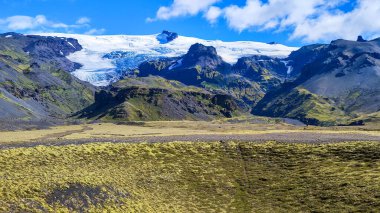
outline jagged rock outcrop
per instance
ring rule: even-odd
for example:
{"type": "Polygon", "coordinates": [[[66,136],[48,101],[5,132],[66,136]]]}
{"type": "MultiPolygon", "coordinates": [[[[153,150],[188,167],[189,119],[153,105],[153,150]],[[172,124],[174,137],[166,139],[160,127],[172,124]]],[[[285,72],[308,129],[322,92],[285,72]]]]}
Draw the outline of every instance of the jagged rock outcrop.
{"type": "Polygon", "coordinates": [[[187,54],[180,58],[166,58],[153,61],[146,62],[140,65],[139,70],[139,77],[145,77],[151,75],[156,75],[164,77],[168,79],[175,80],[179,81],[188,85],[200,85],[203,81],[210,82],[216,82],[222,77],[221,73],[230,68],[230,65],[222,60],[222,59],[217,53],[215,47],[207,47],[201,44],[193,44],[190,48],[187,54]]]}
{"type": "Polygon", "coordinates": [[[357,39],[357,42],[365,42],[368,40],[365,40],[360,34],[357,39]]]}
{"type": "Polygon", "coordinates": [[[165,30],[160,34],[156,36],[157,40],[162,44],[165,44],[170,42],[178,38],[178,34],[174,32],[170,32],[165,30]]]}
{"type": "Polygon", "coordinates": [[[256,82],[261,85],[264,90],[267,91],[271,89],[281,85],[286,78],[288,69],[285,63],[280,59],[270,57],[266,56],[252,56],[240,58],[236,64],[231,68],[231,73],[238,74],[250,80],[251,81],[256,82]]]}
{"type": "Polygon", "coordinates": [[[216,70],[225,69],[229,68],[230,65],[228,63],[224,62],[222,58],[218,55],[216,50],[214,47],[210,46],[205,46],[201,44],[198,43],[191,46],[188,52],[182,59],[182,63],[180,67],[183,68],[193,68],[199,66],[202,68],[214,69],[216,70]]]}

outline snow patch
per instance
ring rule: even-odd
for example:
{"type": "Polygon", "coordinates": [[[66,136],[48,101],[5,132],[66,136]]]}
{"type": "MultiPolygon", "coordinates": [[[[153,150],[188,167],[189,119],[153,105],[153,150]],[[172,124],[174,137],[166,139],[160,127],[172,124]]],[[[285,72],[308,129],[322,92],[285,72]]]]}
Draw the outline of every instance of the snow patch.
{"type": "Polygon", "coordinates": [[[284,62],[284,64],[287,68],[287,73],[288,75],[292,73],[293,69],[293,67],[289,65],[290,61],[281,61],[283,64],[284,62]]]}
{"type": "Polygon", "coordinates": [[[186,54],[191,45],[196,43],[200,43],[207,46],[211,46],[215,47],[219,55],[227,62],[231,64],[236,63],[239,58],[254,55],[265,55],[274,57],[285,58],[293,51],[299,49],[294,47],[288,47],[283,45],[277,44],[272,45],[264,43],[247,41],[227,42],[216,40],[204,40],[196,38],[180,36],[171,42],[164,44],[160,43],[157,39],[158,34],[152,35],[121,35],[99,36],[73,34],[45,33],[40,35],[70,38],[77,39],[84,49],[69,55],[68,58],[73,61],[83,65],[83,67],[75,71],[73,74],[83,81],[87,81],[94,85],[100,85],[105,86],[119,79],[121,74],[117,72],[117,66],[114,59],[109,59],[102,57],[108,54],[117,51],[132,52],[136,55],[143,55],[148,58],[167,57],[178,57],[186,54]]]}
{"type": "Polygon", "coordinates": [[[181,60],[176,61],[176,63],[175,63],[169,67],[169,70],[172,70],[176,68],[181,66],[182,64],[183,59],[179,59],[181,60]]]}
{"type": "Polygon", "coordinates": [[[70,42],[67,43],[74,48],[76,47],[70,42]]]}

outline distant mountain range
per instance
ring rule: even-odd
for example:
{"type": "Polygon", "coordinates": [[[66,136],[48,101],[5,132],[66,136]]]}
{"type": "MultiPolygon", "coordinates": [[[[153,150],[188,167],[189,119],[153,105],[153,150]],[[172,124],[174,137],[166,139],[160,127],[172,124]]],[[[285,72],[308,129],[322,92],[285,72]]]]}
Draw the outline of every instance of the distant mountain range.
{"type": "Polygon", "coordinates": [[[283,58],[287,57],[290,53],[299,48],[288,47],[278,44],[268,44],[248,41],[232,42],[225,42],[217,40],[205,40],[196,38],[181,36],[172,32],[165,31],[160,34],[136,36],[124,35],[102,36],[97,36],[70,34],[40,34],[44,36],[53,36],[77,39],[84,49],[73,54],[68,57],[71,61],[79,63],[84,66],[80,69],[76,70],[73,74],[80,79],[97,86],[106,86],[118,80],[140,65],[144,61],[166,58],[179,57],[186,54],[191,45],[198,43],[208,46],[212,46],[216,48],[223,60],[231,64],[235,63],[241,57],[253,55],[265,55],[283,58]]]}
{"type": "Polygon", "coordinates": [[[329,44],[319,44],[296,48],[275,44],[266,44],[254,42],[233,42],[211,41],[179,36],[175,33],[165,31],[161,34],[146,36],[96,36],[53,34],[42,36],[27,36],[14,33],[0,34],[0,108],[3,112],[0,116],[0,121],[11,121],[17,124],[49,121],[53,119],[77,118],[95,120],[115,121],[199,119],[204,120],[253,114],[266,116],[294,118],[311,125],[361,125],[367,122],[380,122],[380,39],[365,41],[362,37],[356,41],[337,40],[329,44]]]}

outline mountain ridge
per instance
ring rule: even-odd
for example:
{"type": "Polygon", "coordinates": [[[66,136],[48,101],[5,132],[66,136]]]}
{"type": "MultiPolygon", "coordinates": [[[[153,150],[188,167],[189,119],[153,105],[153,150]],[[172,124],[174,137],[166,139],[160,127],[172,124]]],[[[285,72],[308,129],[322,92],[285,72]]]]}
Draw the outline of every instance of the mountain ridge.
{"type": "Polygon", "coordinates": [[[216,48],[220,56],[227,62],[231,64],[235,63],[240,57],[254,55],[266,55],[286,58],[290,53],[298,48],[285,46],[278,44],[273,45],[259,42],[247,41],[225,42],[218,40],[205,40],[197,38],[183,36],[179,36],[169,43],[161,43],[156,37],[160,34],[146,35],[110,35],[96,36],[73,34],[43,33],[43,35],[72,38],[76,39],[80,42],[84,49],[71,55],[68,57],[71,61],[79,63],[84,66],[80,69],[72,73],[80,79],[91,83],[97,86],[106,86],[120,79],[125,73],[138,67],[139,64],[131,63],[131,61],[138,61],[141,57],[145,60],[171,57],[178,57],[186,54],[191,45],[198,43],[208,46],[212,46],[216,48]],[[102,57],[113,52],[125,52],[124,61],[119,58],[115,61],[112,59],[102,57]],[[119,69],[120,65],[123,68],[119,69]]]}
{"type": "Polygon", "coordinates": [[[368,41],[351,41],[340,39],[325,45],[308,46],[299,50],[300,55],[304,55],[308,60],[304,65],[300,72],[299,76],[294,82],[283,85],[281,88],[270,92],[262,99],[254,110],[258,114],[270,116],[285,116],[300,119],[307,123],[321,125],[332,125],[337,124],[346,125],[355,122],[355,118],[360,117],[364,114],[377,113],[380,109],[380,39],[368,41]],[[303,100],[303,102],[311,102],[309,106],[287,106],[288,99],[293,96],[292,100],[303,100]],[[322,116],[323,114],[332,116],[322,116]]]}

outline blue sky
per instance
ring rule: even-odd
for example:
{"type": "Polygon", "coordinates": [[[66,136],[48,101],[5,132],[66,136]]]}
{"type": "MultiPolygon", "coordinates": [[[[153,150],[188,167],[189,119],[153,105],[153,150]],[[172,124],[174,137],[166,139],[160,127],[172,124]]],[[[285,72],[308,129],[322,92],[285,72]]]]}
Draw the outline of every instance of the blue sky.
{"type": "Polygon", "coordinates": [[[380,22],[375,20],[380,20],[380,0],[0,0],[0,32],[14,31],[23,33],[44,32],[58,32],[100,34],[155,34],[165,29],[177,32],[182,35],[198,37],[206,39],[218,39],[227,41],[242,40],[251,40],[265,42],[273,41],[293,46],[299,46],[310,43],[325,42],[339,38],[354,39],[357,35],[362,34],[369,39],[380,35],[380,22]]]}

